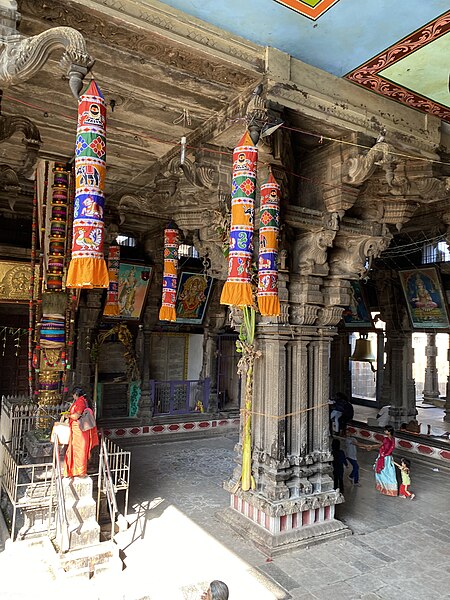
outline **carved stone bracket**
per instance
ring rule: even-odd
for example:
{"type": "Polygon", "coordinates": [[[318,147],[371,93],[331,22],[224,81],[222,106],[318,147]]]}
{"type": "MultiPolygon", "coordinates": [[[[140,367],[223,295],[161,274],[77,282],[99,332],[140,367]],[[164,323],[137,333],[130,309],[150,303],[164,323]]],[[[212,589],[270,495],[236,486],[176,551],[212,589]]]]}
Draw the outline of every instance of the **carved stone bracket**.
{"type": "Polygon", "coordinates": [[[52,52],[60,48],[65,48],[61,61],[61,67],[66,70],[69,81],[70,88],[74,96],[78,98],[84,78],[95,62],[87,51],[85,40],[81,33],[71,27],[56,27],[29,38],[22,37],[18,31],[13,29],[12,25],[19,20],[20,16],[16,9],[18,4],[10,0],[3,0],[0,6],[0,21],[2,33],[0,37],[0,87],[6,88],[28,80],[41,70],[52,52]]]}
{"type": "Polygon", "coordinates": [[[395,162],[393,151],[394,147],[383,141],[379,141],[365,155],[349,158],[345,166],[346,173],[343,178],[344,182],[355,186],[359,186],[373,175],[379,166],[385,171],[388,183],[392,182],[395,162]]]}
{"type": "Polygon", "coordinates": [[[366,237],[351,235],[340,235],[336,236],[335,244],[330,254],[330,274],[336,276],[344,277],[348,279],[356,279],[365,275],[371,265],[372,261],[376,258],[388,247],[393,236],[389,232],[385,231],[383,236],[374,236],[366,237]]]}
{"type": "Polygon", "coordinates": [[[325,276],[329,273],[328,258],[328,250],[332,245],[337,232],[336,230],[322,228],[317,231],[309,232],[301,234],[294,243],[294,270],[299,272],[303,275],[312,275],[325,276]]]}
{"type": "Polygon", "coordinates": [[[38,153],[42,142],[38,128],[26,117],[16,116],[6,116],[0,115],[0,142],[4,141],[8,139],[18,132],[22,132],[24,135],[22,142],[25,147],[22,166],[18,170],[18,174],[22,175],[27,178],[31,178],[34,172],[34,168],[38,157],[38,153]]]}

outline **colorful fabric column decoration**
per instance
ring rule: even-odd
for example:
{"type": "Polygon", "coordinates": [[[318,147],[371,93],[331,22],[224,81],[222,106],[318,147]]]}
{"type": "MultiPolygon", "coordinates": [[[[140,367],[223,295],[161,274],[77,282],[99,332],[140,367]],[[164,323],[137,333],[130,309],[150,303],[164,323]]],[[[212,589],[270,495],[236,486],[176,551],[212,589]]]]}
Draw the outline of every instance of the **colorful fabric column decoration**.
{"type": "Polygon", "coordinates": [[[176,299],[177,279],[178,259],[179,231],[174,227],[169,225],[164,232],[164,260],[163,277],[162,300],[162,305],[159,314],[159,320],[176,321],[176,299]]]}
{"type": "Polygon", "coordinates": [[[104,184],[106,169],[106,103],[96,83],[92,80],[87,90],[80,96],[78,111],[78,122],[75,152],[75,168],[76,188],[74,210],[72,256],[68,271],[66,283],[67,287],[84,288],[107,288],[109,283],[107,268],[103,253],[104,229],[104,184]]]}
{"type": "Polygon", "coordinates": [[[279,221],[279,205],[280,187],[271,172],[267,181],[261,187],[261,196],[259,242],[258,281],[258,305],[260,312],[263,316],[280,316],[280,305],[278,293],[278,267],[277,263],[278,255],[279,221]]]}
{"type": "Polygon", "coordinates": [[[119,279],[120,257],[120,246],[111,244],[109,249],[108,260],[108,264],[109,286],[103,316],[112,317],[119,316],[120,312],[119,301],[119,279]]]}
{"type": "Polygon", "coordinates": [[[247,131],[233,152],[232,202],[228,276],[222,292],[220,302],[224,304],[239,306],[249,306],[253,305],[251,282],[251,264],[253,248],[254,208],[258,152],[247,131]]]}

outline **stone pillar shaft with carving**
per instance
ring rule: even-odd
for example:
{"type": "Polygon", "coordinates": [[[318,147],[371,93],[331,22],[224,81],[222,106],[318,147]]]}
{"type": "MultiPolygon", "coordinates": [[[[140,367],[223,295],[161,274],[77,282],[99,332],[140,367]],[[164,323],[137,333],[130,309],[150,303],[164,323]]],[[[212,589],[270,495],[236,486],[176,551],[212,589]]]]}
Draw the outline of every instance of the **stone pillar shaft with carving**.
{"type": "Polygon", "coordinates": [[[427,344],[425,350],[426,360],[426,364],[424,381],[423,398],[425,403],[435,404],[439,399],[438,370],[436,366],[437,351],[436,342],[436,333],[427,333],[427,344]]]}
{"type": "Polygon", "coordinates": [[[234,480],[225,485],[231,493],[231,505],[224,518],[233,525],[247,532],[268,554],[272,555],[297,545],[303,545],[313,537],[323,539],[348,534],[347,528],[334,518],[335,505],[343,501],[342,495],[333,489],[333,482],[330,476],[332,458],[329,451],[328,398],[328,365],[331,336],[318,327],[288,327],[274,324],[258,326],[256,341],[261,356],[256,363],[255,370],[253,416],[253,464],[252,471],[256,481],[256,490],[247,492],[237,491],[234,480]]]}
{"type": "Polygon", "coordinates": [[[414,351],[412,347],[412,343],[411,332],[394,332],[387,329],[387,336],[386,350],[387,358],[384,375],[382,395],[382,405],[391,405],[390,413],[392,426],[399,429],[402,423],[415,419],[416,415],[415,384],[412,374],[412,365],[414,361],[414,351]]]}

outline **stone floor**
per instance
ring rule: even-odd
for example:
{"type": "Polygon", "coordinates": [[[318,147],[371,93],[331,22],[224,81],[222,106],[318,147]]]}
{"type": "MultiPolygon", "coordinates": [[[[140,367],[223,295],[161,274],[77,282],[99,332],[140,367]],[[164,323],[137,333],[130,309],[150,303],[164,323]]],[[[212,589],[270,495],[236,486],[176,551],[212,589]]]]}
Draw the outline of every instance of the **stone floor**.
{"type": "MultiPolygon", "coordinates": [[[[218,519],[216,514],[228,505],[228,495],[220,485],[232,470],[235,437],[229,436],[132,446],[132,484],[130,496],[129,529],[116,537],[123,551],[126,568],[120,575],[72,584],[63,590],[59,584],[59,597],[110,600],[198,600],[211,579],[225,580],[230,587],[230,600],[286,600],[290,599],[321,600],[368,600],[404,598],[431,600],[450,597],[450,481],[448,473],[420,463],[412,464],[413,488],[417,495],[415,501],[381,496],[374,490],[372,465],[376,452],[359,451],[362,470],[361,488],[346,486],[345,493],[347,502],[338,508],[338,515],[355,533],[351,537],[292,552],[270,560],[218,519]]],[[[25,592],[28,578],[20,578],[14,594],[7,584],[13,573],[0,554],[0,596],[2,600],[29,598],[53,598],[52,589],[58,582],[42,587],[45,577],[41,570],[38,584],[31,595],[25,592]]],[[[23,572],[26,556],[16,566],[18,574],[23,572]]],[[[36,562],[24,572],[40,571],[36,562]]],[[[17,557],[20,548],[15,544],[17,557]]]]}
{"type": "MultiPolygon", "coordinates": [[[[417,405],[418,413],[417,418],[419,423],[421,423],[421,433],[426,433],[428,424],[431,428],[431,436],[441,437],[444,434],[450,432],[450,423],[443,422],[444,412],[443,408],[438,408],[431,405],[422,403],[421,401],[417,401],[416,407],[417,405]]],[[[369,417],[375,418],[379,410],[375,407],[365,406],[354,404],[354,418],[359,421],[366,422],[369,417]]]]}

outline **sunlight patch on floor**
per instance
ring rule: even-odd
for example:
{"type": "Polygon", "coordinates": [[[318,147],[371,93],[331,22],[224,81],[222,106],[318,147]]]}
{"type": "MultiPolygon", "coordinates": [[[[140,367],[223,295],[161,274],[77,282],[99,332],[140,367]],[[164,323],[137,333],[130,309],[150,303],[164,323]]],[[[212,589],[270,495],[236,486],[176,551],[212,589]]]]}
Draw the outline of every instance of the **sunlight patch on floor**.
{"type": "Polygon", "coordinates": [[[261,574],[257,577],[251,571],[252,567],[189,518],[174,506],[161,499],[156,499],[138,506],[137,520],[131,524],[129,530],[117,536],[116,540],[126,553],[125,563],[129,565],[125,572],[128,577],[147,577],[146,589],[152,600],[199,600],[201,593],[209,581],[216,579],[225,581],[230,588],[230,597],[234,600],[253,598],[260,600],[277,600],[287,597],[283,589],[277,588],[261,574]],[[266,579],[267,586],[260,582],[266,579]]]}

